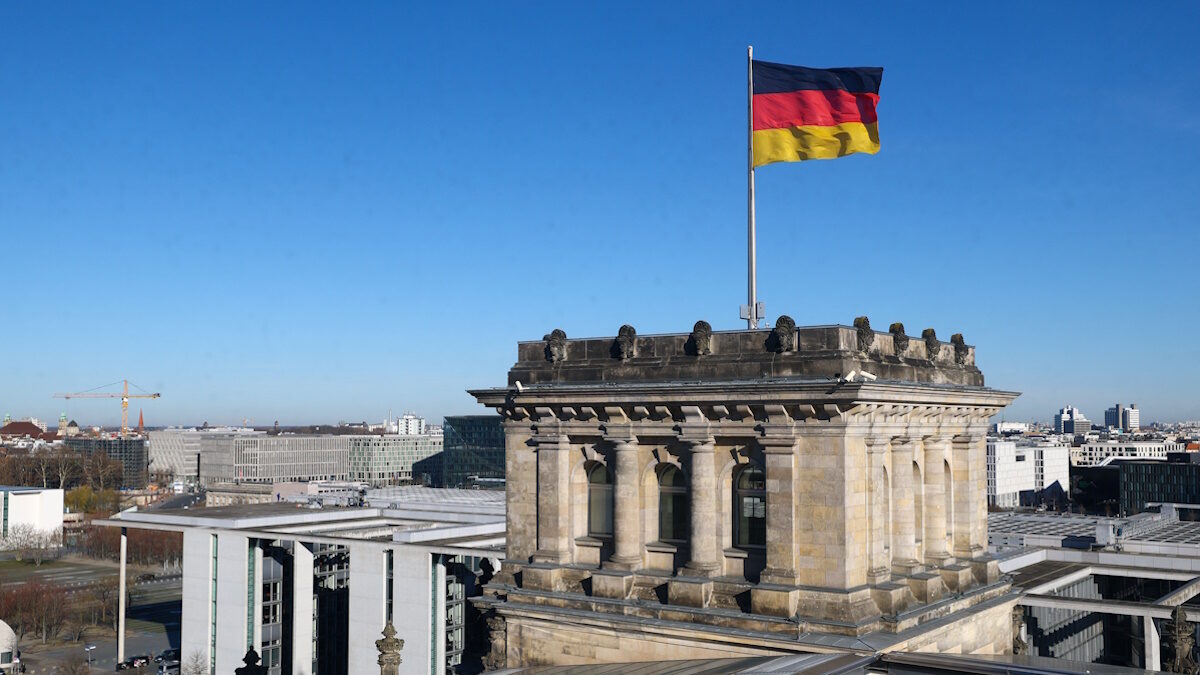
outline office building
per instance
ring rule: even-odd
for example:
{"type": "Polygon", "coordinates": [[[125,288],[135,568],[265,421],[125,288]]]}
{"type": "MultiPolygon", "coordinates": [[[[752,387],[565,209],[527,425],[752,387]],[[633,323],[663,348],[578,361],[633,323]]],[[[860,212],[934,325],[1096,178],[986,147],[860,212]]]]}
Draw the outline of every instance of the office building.
{"type": "Polygon", "coordinates": [[[202,436],[200,478],[202,485],[231,482],[267,483],[302,482],[317,480],[347,480],[350,436],[307,435],[297,434],[263,435],[255,434],[221,434],[209,436],[202,436]]]}
{"type": "Polygon", "coordinates": [[[426,420],[412,413],[405,413],[396,420],[396,433],[402,435],[425,435],[427,432],[426,420]]]}
{"type": "Polygon", "coordinates": [[[1054,426],[1057,434],[1064,434],[1085,435],[1091,431],[1091,423],[1083,414],[1079,409],[1069,406],[1061,409],[1054,417],[1054,426]]]}
{"type": "Polygon", "coordinates": [[[504,546],[504,496],[494,492],[442,490],[408,487],[381,491],[371,497],[370,506],[353,508],[315,508],[285,503],[195,509],[123,512],[100,524],[117,527],[183,532],[182,654],[185,661],[198,653],[213,673],[231,673],[241,666],[248,648],[256,650],[271,675],[356,675],[380,672],[376,642],[389,621],[404,641],[402,672],[441,675],[455,670],[467,656],[473,624],[468,600],[499,566],[504,546]]]}
{"type": "Polygon", "coordinates": [[[1111,429],[1115,429],[1127,433],[1133,433],[1140,430],[1140,412],[1135,403],[1127,408],[1118,403],[1105,411],[1105,426],[1111,429]]]}
{"type": "Polygon", "coordinates": [[[210,438],[241,436],[263,436],[264,432],[235,427],[171,428],[147,432],[147,443],[150,462],[150,470],[152,474],[164,473],[185,484],[196,484],[198,477],[198,469],[204,449],[203,439],[210,438]]]}
{"type": "MultiPolygon", "coordinates": [[[[1020,590],[1018,625],[1029,646],[1029,655],[1174,672],[1188,672],[1199,608],[1194,605],[1200,585],[1200,522],[1180,520],[1177,505],[1165,504],[1156,511],[1120,518],[1061,513],[990,513],[988,519],[989,552],[995,556],[1000,570],[1011,577],[1014,588],[1020,590]]],[[[1105,672],[1112,665],[1101,665],[1094,672],[1105,672]]]]}
{"type": "Polygon", "coordinates": [[[78,436],[66,439],[66,447],[88,459],[98,452],[103,452],[111,459],[122,464],[122,477],[120,487],[128,489],[143,489],[149,484],[149,461],[146,440],[140,437],[102,438],[78,436]]]}
{"type": "Polygon", "coordinates": [[[615,337],[570,340],[558,329],[540,341],[520,343],[505,386],[469,392],[486,407],[503,413],[506,441],[507,548],[505,566],[478,602],[487,611],[493,667],[582,662],[625,662],[813,652],[899,650],[999,654],[1011,652],[1013,595],[986,552],[987,431],[990,419],[1018,395],[986,388],[972,349],[958,334],[948,343],[872,331],[867,324],[798,328],[785,316],[770,330],[714,332],[702,321],[689,334],[638,336],[629,325],[615,337]],[[878,377],[838,381],[851,370],[878,377]]]}
{"type": "Polygon", "coordinates": [[[445,447],[442,465],[441,487],[462,487],[477,486],[485,482],[502,480],[505,476],[505,440],[503,428],[503,418],[495,414],[445,417],[443,431],[445,447]]]}
{"type": "Polygon", "coordinates": [[[1087,442],[1071,449],[1071,461],[1073,466],[1098,466],[1117,459],[1152,459],[1165,460],[1168,453],[1184,451],[1185,445],[1173,439],[1163,439],[1159,440],[1099,440],[1087,442]]]}
{"type": "Polygon", "coordinates": [[[401,434],[397,435],[360,436],[346,437],[348,447],[349,480],[368,482],[371,486],[398,485],[413,483],[414,478],[414,464],[443,451],[443,437],[439,435],[417,434],[401,434]]]}
{"type": "Polygon", "coordinates": [[[1066,443],[1051,441],[1004,440],[997,438],[989,438],[987,443],[988,479],[988,504],[1000,508],[1014,508],[1064,502],[1070,490],[1070,472],[1069,447],[1066,443]]]}

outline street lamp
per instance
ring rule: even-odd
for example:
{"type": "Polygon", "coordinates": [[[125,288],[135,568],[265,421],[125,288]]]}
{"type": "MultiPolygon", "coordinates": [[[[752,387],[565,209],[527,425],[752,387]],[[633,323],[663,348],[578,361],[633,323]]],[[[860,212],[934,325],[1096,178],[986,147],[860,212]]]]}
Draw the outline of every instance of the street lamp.
{"type": "Polygon", "coordinates": [[[95,644],[88,644],[83,647],[87,655],[88,663],[89,668],[91,668],[92,662],[92,651],[97,648],[95,644]]]}

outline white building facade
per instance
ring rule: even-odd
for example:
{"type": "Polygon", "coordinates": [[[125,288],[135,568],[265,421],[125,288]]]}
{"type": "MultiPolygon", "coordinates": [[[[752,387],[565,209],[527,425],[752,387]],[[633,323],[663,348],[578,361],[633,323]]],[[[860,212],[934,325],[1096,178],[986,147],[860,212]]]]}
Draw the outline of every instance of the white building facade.
{"type": "Polygon", "coordinates": [[[1070,448],[1065,442],[1053,441],[1027,442],[989,438],[987,442],[987,458],[988,504],[1000,508],[1015,508],[1022,505],[1022,496],[1025,495],[1025,506],[1040,503],[1047,497],[1048,491],[1057,491],[1061,494],[1069,493],[1070,448]]]}
{"type": "Polygon", "coordinates": [[[349,438],[348,460],[349,464],[349,480],[362,481],[374,486],[406,484],[412,481],[414,463],[442,452],[443,448],[443,436],[426,434],[403,434],[399,435],[357,436],[349,438]]]}
{"type": "Polygon", "coordinates": [[[311,509],[280,503],[227,508],[121,513],[103,525],[183,532],[184,542],[181,653],[185,662],[199,654],[213,673],[233,673],[250,647],[257,651],[271,675],[378,672],[376,642],[388,620],[405,641],[400,673],[443,675],[460,664],[468,642],[467,599],[498,568],[504,551],[504,494],[417,488],[383,498],[364,508],[311,509]]]}
{"type": "Polygon", "coordinates": [[[1162,440],[1112,440],[1088,442],[1071,449],[1071,463],[1076,466],[1099,466],[1110,462],[1114,459],[1141,459],[1166,460],[1168,452],[1182,452],[1186,445],[1171,439],[1162,440]]]}
{"type": "Polygon", "coordinates": [[[5,549],[19,548],[28,543],[27,537],[34,536],[43,537],[45,545],[60,546],[64,507],[64,490],[55,488],[38,488],[2,486],[0,490],[0,501],[2,501],[2,522],[0,522],[0,544],[5,549]]]}

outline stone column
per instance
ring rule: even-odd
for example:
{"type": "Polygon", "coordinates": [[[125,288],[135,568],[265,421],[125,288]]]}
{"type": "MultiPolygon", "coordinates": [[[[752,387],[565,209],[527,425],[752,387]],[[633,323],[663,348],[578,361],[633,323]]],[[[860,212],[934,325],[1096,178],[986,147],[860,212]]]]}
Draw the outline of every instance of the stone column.
{"type": "Polygon", "coordinates": [[[1161,660],[1160,639],[1159,632],[1152,616],[1148,615],[1142,617],[1143,621],[1144,636],[1144,660],[1143,669],[1157,671],[1161,669],[1161,660]]]}
{"type": "Polygon", "coordinates": [[[700,434],[683,434],[680,439],[690,449],[690,501],[691,505],[690,528],[690,559],[686,566],[687,573],[693,576],[713,577],[717,575],[722,567],[718,542],[718,524],[716,506],[718,500],[715,461],[715,441],[706,429],[700,434]]]}
{"type": "Polygon", "coordinates": [[[293,567],[293,585],[291,590],[293,605],[291,620],[292,640],[292,672],[298,675],[307,675],[313,671],[313,631],[314,595],[313,580],[314,555],[309,544],[299,541],[292,542],[293,567]]]}
{"type": "Polygon", "coordinates": [[[642,562],[642,549],[638,446],[636,437],[628,426],[623,428],[609,427],[607,437],[615,445],[614,528],[614,552],[610,560],[604,563],[605,567],[623,570],[631,570],[639,568],[642,562]]]}
{"type": "MultiPolygon", "coordinates": [[[[127,549],[127,528],[122,527],[120,531],[119,564],[118,613],[117,648],[117,659],[118,663],[125,660],[125,643],[127,583],[126,579],[127,549]]],[[[5,503],[7,507],[7,494],[5,503]]]]}
{"type": "Polygon", "coordinates": [[[896,437],[891,442],[892,466],[892,523],[893,527],[892,548],[892,567],[900,574],[910,574],[920,571],[920,564],[916,557],[915,514],[915,499],[912,468],[914,457],[914,440],[907,437],[896,437]]]}
{"type": "Polygon", "coordinates": [[[537,551],[534,555],[534,562],[569,563],[570,550],[569,546],[571,529],[569,502],[570,487],[569,482],[569,439],[565,433],[560,433],[557,421],[540,427],[534,439],[537,449],[537,551]]]}
{"type": "Polygon", "coordinates": [[[924,536],[925,562],[930,566],[940,566],[946,564],[950,557],[946,544],[947,527],[945,501],[946,480],[945,471],[945,451],[949,440],[938,437],[932,437],[924,440],[924,523],[925,529],[924,536]]]}
{"type": "Polygon", "coordinates": [[[885,489],[885,463],[888,444],[886,439],[878,437],[868,437],[864,439],[868,457],[868,469],[869,521],[870,519],[868,550],[868,582],[874,584],[881,583],[890,579],[890,549],[887,526],[889,514],[890,489],[885,489]]]}
{"type": "Polygon", "coordinates": [[[788,585],[797,585],[796,509],[797,505],[795,490],[797,439],[789,436],[777,437],[765,437],[758,440],[764,453],[767,508],[766,513],[766,528],[768,533],[766,549],[766,567],[761,575],[761,583],[788,585]]]}
{"type": "Polygon", "coordinates": [[[953,541],[953,555],[961,560],[969,560],[983,554],[987,547],[986,534],[987,505],[986,492],[986,454],[985,439],[982,434],[971,433],[955,436],[952,441],[952,478],[954,486],[953,541]]]}

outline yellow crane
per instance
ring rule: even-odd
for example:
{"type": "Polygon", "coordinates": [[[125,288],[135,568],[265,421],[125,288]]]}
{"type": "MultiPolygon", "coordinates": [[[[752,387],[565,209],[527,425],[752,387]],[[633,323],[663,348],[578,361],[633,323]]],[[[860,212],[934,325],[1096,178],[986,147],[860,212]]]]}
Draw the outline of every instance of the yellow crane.
{"type": "MultiPolygon", "coordinates": [[[[122,392],[99,392],[95,390],[114,386],[118,383],[113,383],[82,392],[74,393],[54,393],[55,398],[71,399],[78,398],[121,398],[122,411],[120,436],[125,437],[128,432],[128,404],[130,398],[140,398],[153,399],[160,398],[160,393],[139,393],[129,394],[129,383],[127,379],[119,382],[122,386],[122,392]]],[[[136,389],[142,389],[135,384],[136,389]]]]}

